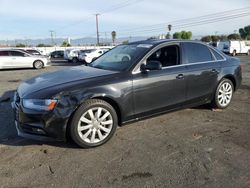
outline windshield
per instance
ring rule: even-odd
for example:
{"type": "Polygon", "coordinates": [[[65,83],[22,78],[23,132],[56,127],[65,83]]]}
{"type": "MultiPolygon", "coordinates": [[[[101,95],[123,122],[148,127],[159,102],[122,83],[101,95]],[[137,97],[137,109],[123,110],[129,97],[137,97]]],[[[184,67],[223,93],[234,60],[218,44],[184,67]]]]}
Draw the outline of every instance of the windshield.
{"type": "Polygon", "coordinates": [[[118,46],[107,52],[90,64],[90,66],[97,68],[108,70],[123,71],[128,70],[133,64],[137,62],[138,59],[142,58],[143,55],[148,51],[151,46],[152,45],[145,45],[145,46],[136,44],[134,45],[122,45],[118,46]]]}

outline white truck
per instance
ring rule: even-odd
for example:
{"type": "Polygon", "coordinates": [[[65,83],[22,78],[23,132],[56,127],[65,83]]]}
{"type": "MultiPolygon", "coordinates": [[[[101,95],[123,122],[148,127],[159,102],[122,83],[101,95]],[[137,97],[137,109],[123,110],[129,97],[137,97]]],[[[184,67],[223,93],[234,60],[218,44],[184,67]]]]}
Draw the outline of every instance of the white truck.
{"type": "Polygon", "coordinates": [[[223,52],[229,54],[230,54],[234,56],[238,54],[245,54],[250,55],[250,46],[246,45],[246,42],[244,41],[227,41],[223,42],[219,42],[217,48],[223,52]]]}

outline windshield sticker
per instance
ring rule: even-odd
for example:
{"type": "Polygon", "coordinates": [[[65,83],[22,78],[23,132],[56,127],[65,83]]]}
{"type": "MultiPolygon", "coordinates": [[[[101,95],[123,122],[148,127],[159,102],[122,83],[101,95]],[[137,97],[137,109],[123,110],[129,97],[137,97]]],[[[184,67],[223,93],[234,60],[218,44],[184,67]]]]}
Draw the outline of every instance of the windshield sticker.
{"type": "Polygon", "coordinates": [[[140,44],[136,46],[139,48],[151,48],[152,46],[152,44],[140,44]]]}

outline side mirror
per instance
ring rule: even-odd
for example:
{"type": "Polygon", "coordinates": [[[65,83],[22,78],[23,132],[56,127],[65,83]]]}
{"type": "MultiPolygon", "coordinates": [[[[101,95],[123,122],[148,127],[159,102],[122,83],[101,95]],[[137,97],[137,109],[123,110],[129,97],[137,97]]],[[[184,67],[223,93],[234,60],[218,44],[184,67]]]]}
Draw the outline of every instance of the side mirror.
{"type": "Polygon", "coordinates": [[[147,72],[149,70],[160,70],[162,69],[162,65],[160,61],[152,60],[153,61],[148,61],[145,66],[145,64],[140,65],[142,66],[140,67],[142,72],[147,72]]]}

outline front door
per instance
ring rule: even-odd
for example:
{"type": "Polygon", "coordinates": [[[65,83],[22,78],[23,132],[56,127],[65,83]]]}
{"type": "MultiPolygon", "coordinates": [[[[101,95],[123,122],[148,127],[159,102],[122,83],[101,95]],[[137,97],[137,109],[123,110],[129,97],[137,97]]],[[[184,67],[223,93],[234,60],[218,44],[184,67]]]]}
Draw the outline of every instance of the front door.
{"type": "Polygon", "coordinates": [[[182,65],[182,61],[180,57],[180,48],[178,44],[173,45],[169,45],[158,49],[150,55],[145,62],[152,61],[152,60],[161,62],[162,66],[162,70],[155,70],[149,71],[145,73],[140,72],[133,74],[133,90],[134,102],[135,116],[141,117],[142,116],[146,116],[150,114],[156,113],[181,106],[181,104],[185,101],[186,89],[186,79],[185,77],[186,67],[182,65]]]}

